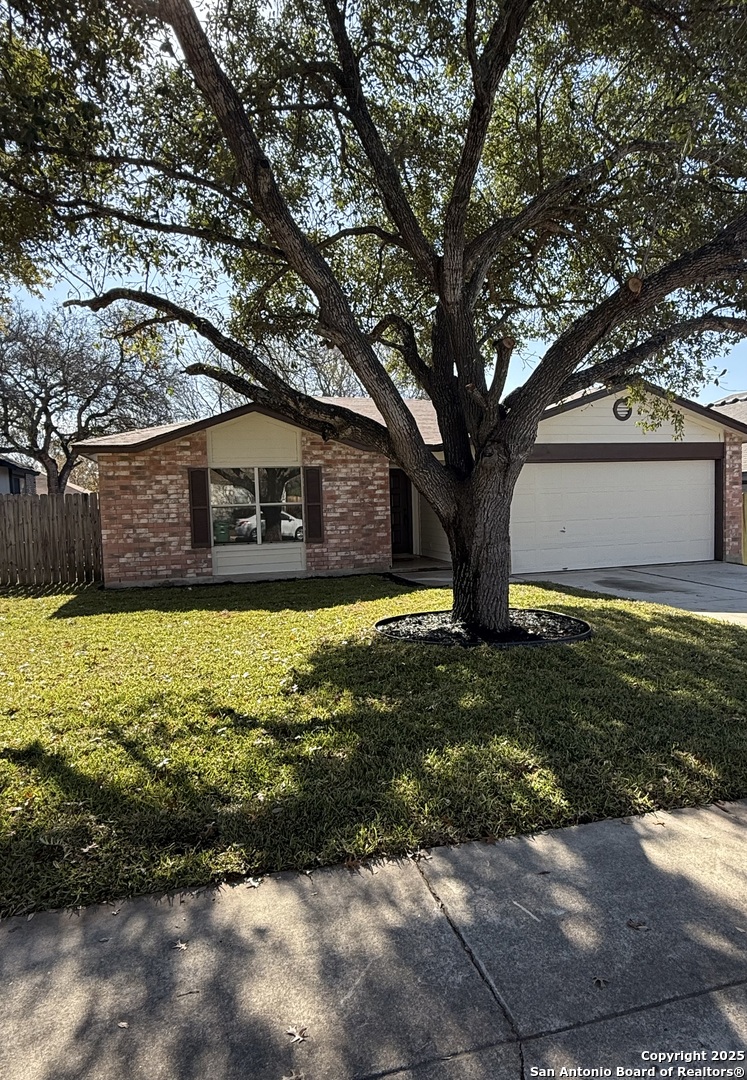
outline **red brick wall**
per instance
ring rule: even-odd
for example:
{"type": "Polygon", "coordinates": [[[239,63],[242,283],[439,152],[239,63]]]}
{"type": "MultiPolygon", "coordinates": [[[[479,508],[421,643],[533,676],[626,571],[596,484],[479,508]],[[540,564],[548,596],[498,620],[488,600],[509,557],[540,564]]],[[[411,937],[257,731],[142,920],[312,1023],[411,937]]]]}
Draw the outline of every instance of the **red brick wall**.
{"type": "Polygon", "coordinates": [[[102,528],[104,581],[106,585],[133,584],[144,581],[211,577],[212,572],[212,554],[209,548],[192,549],[188,481],[188,468],[207,467],[206,433],[202,431],[138,453],[101,455],[99,461],[100,508],[102,528]]]}
{"type": "Polygon", "coordinates": [[[740,437],[725,430],[724,485],[723,544],[723,559],[728,562],[742,562],[742,446],[740,437]]]}
{"type": "Polygon", "coordinates": [[[320,466],[322,471],[324,542],[306,544],[307,571],[311,573],[324,571],[360,569],[389,569],[391,565],[391,543],[389,477],[389,462],[385,457],[365,452],[334,442],[325,443],[320,437],[302,432],[302,459],[304,466],[320,466]]]}

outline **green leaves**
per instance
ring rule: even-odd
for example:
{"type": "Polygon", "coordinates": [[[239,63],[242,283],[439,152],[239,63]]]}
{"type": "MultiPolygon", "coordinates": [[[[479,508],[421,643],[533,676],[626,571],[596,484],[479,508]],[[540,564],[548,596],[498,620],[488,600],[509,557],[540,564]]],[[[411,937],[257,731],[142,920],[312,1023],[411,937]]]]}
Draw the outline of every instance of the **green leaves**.
{"type": "MultiPolygon", "coordinates": [[[[541,215],[498,248],[489,271],[489,288],[472,290],[477,340],[508,334],[519,342],[552,339],[632,275],[644,277],[712,237],[740,209],[747,184],[747,131],[741,63],[747,32],[737,9],[702,0],[675,7],[605,0],[572,5],[553,0],[535,6],[500,85],[468,211],[467,241],[519,213],[550,187],[581,172],[587,177],[548,202],[541,215]]],[[[63,261],[77,261],[92,280],[105,260],[120,276],[144,277],[156,267],[167,292],[190,302],[232,309],[234,330],[251,343],[294,349],[316,332],[320,301],[278,256],[226,242],[230,237],[276,246],[247,200],[231,150],[169,31],[127,6],[63,0],[16,0],[6,5],[13,32],[0,41],[0,183],[10,204],[0,217],[5,273],[30,283],[63,261]],[[206,232],[189,239],[169,226],[206,232]]],[[[213,5],[203,16],[212,49],[237,91],[292,216],[329,261],[362,328],[368,329],[392,311],[410,320],[423,356],[428,360],[436,296],[411,253],[380,235],[347,235],[328,245],[324,239],[361,225],[396,233],[382,197],[382,183],[361,144],[341,82],[340,60],[320,1],[291,0],[276,10],[252,0],[213,5]]],[[[367,3],[347,6],[347,28],[360,71],[361,93],[424,235],[440,255],[446,214],[473,101],[473,78],[467,56],[464,7],[367,3]]],[[[742,304],[739,284],[724,281],[698,301],[742,304]]],[[[477,14],[475,48],[482,51],[496,13],[484,6],[477,14]]],[[[397,354],[381,349],[391,371],[401,373],[397,354]]],[[[628,342],[643,328],[631,321],[628,342]]]]}

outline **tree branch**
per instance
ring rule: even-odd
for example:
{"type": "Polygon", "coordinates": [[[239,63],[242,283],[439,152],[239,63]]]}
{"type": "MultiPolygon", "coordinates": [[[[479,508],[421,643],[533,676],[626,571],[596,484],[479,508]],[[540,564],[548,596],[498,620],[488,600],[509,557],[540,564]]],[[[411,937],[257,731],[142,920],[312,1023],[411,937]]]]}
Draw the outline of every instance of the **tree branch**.
{"type": "Polygon", "coordinates": [[[283,251],[249,238],[238,237],[215,229],[183,225],[144,218],[120,209],[83,198],[73,199],[59,199],[35,189],[25,187],[6,175],[0,174],[0,179],[10,187],[32,200],[51,209],[60,220],[80,221],[90,219],[114,219],[148,231],[163,234],[185,236],[253,252],[275,259],[283,259],[283,251]],[[69,216],[63,211],[70,211],[69,216]],[[79,209],[85,212],[76,213],[79,209]]]}
{"type": "Polygon", "coordinates": [[[195,185],[210,190],[245,211],[255,212],[251,202],[238,196],[221,184],[187,170],[177,168],[159,159],[141,156],[134,156],[122,154],[101,154],[79,151],[69,148],[40,143],[29,148],[29,152],[47,153],[81,163],[94,163],[114,166],[125,165],[136,168],[153,170],[170,179],[195,185]]]}
{"type": "Polygon", "coordinates": [[[336,44],[342,68],[340,86],[347,102],[351,120],[373,169],[384,203],[404,242],[426,280],[436,283],[436,255],[420,226],[405,194],[399,174],[371,117],[363,91],[359,65],[347,32],[344,15],[338,7],[336,0],[323,0],[330,28],[336,44]]]}
{"type": "Polygon", "coordinates": [[[375,225],[369,225],[345,228],[340,230],[319,242],[318,247],[323,249],[336,243],[341,239],[357,236],[372,235],[391,245],[407,250],[407,245],[401,236],[375,225]]]}
{"type": "MultiPolygon", "coordinates": [[[[383,416],[398,460],[409,469],[414,480],[419,477],[429,481],[433,506],[445,515],[453,511],[453,491],[445,472],[425,445],[414,419],[357,322],[342,288],[322,254],[298,226],[276,184],[270,164],[264,153],[237,91],[219,64],[202,27],[188,0],[159,0],[159,14],[173,29],[197,86],[213,111],[237,164],[237,169],[257,213],[299,277],[315,294],[319,303],[320,323],[326,335],[341,351],[383,416]]],[[[397,223],[400,233],[408,243],[422,236],[409,206],[405,202],[407,212],[397,223]]],[[[422,241],[416,249],[432,271],[430,248],[423,250],[422,241]]],[[[350,97],[357,106],[365,105],[353,86],[350,97]]],[[[332,0],[324,0],[339,22],[340,15],[332,0]]],[[[378,141],[379,137],[368,116],[368,123],[378,141]]]]}
{"type": "MultiPolygon", "coordinates": [[[[262,402],[270,402],[270,407],[296,418],[303,418],[305,424],[320,432],[323,425],[326,438],[349,438],[351,430],[355,429],[357,440],[363,442],[377,452],[389,456],[394,456],[388,431],[383,425],[343,408],[322,403],[294,389],[280,377],[251,350],[225,335],[210,321],[160,296],[143,291],[119,288],[87,300],[70,300],[65,302],[64,307],[83,307],[97,312],[120,300],[147,306],[191,328],[221,352],[239,364],[260,386],[262,402]]],[[[253,391],[258,387],[215,367],[221,374],[220,381],[227,385],[234,385],[229,379],[239,379],[243,387],[252,385],[253,391]]]]}
{"type": "Polygon", "coordinates": [[[314,409],[296,408],[258,384],[250,382],[241,376],[216,366],[203,363],[194,363],[184,369],[187,374],[195,376],[200,375],[208,377],[230,388],[254,402],[272,411],[281,413],[290,422],[314,432],[326,440],[341,440],[357,442],[388,457],[393,454],[386,430],[383,426],[344,408],[323,404],[310,397],[314,409]],[[378,445],[372,446],[372,431],[370,425],[375,425],[378,430],[376,434],[378,445]]]}
{"type": "MultiPolygon", "coordinates": [[[[448,304],[453,303],[461,291],[464,271],[465,228],[472,187],[483,152],[498,86],[513,56],[522,30],[534,0],[505,0],[501,16],[494,23],[482,56],[477,60],[470,54],[475,93],[467,125],[467,131],[445,216],[444,233],[444,250],[441,280],[444,301],[448,304]]],[[[474,13],[468,9],[467,29],[468,39],[474,32],[474,13]]]]}
{"type": "Polygon", "coordinates": [[[634,290],[625,284],[603,302],[580,317],[554,342],[525,384],[507,397],[503,405],[510,410],[506,427],[523,442],[533,438],[544,408],[559,397],[560,390],[586,356],[617,327],[635,316],[643,315],[676,290],[731,277],[740,277],[747,274],[747,212],[738,216],[711,241],[671,262],[643,281],[637,278],[634,290]]]}
{"type": "Polygon", "coordinates": [[[617,354],[611,358],[571,375],[560,388],[559,400],[598,384],[610,385],[634,373],[654,354],[674,343],[693,335],[708,332],[736,333],[747,337],[747,317],[736,317],[707,314],[666,327],[643,342],[617,354]]]}
{"type": "Polygon", "coordinates": [[[479,295],[490,265],[502,247],[510,240],[544,223],[551,214],[563,213],[558,201],[591,183],[610,171],[613,166],[632,154],[664,149],[664,144],[643,140],[637,140],[613,149],[587,167],[549,184],[515,216],[501,219],[472,240],[466,247],[464,259],[469,301],[474,303],[479,295]]]}
{"type": "Polygon", "coordinates": [[[418,382],[427,393],[431,395],[433,372],[424,361],[419,352],[413,326],[403,317],[396,314],[390,314],[383,317],[370,332],[369,339],[373,342],[379,341],[397,350],[402,356],[407,366],[418,382]],[[399,332],[401,339],[401,345],[383,337],[388,328],[394,328],[399,332]]]}

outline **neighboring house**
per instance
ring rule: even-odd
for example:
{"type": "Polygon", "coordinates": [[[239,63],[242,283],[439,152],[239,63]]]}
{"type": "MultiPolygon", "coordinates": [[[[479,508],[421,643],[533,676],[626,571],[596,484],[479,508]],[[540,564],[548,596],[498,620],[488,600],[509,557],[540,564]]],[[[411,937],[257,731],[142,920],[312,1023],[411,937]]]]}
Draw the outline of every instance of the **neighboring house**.
{"type": "Polygon", "coordinates": [[[0,457],[0,494],[35,494],[35,479],[37,475],[35,470],[20,465],[12,460],[0,457]]]}
{"type": "MultiPolygon", "coordinates": [[[[41,472],[37,477],[36,482],[36,495],[48,495],[48,479],[45,473],[41,472]]],[[[67,496],[75,494],[90,494],[90,490],[68,481],[65,488],[64,495],[67,496]]]]}
{"type": "MultiPolygon", "coordinates": [[[[747,392],[739,392],[712,403],[708,408],[722,413],[747,425],[747,392]]],[[[742,477],[743,491],[747,492],[747,443],[742,447],[742,477]]]]}
{"type": "MultiPolygon", "coordinates": [[[[219,416],[87,440],[77,447],[99,463],[104,575],[107,586],[317,575],[388,570],[398,555],[448,560],[447,540],[433,511],[393,461],[345,443],[329,442],[252,403],[219,416]]],[[[515,573],[679,561],[723,560],[741,562],[742,540],[741,457],[747,424],[684,399],[673,399],[684,416],[684,439],[675,441],[671,423],[645,433],[627,407],[622,391],[604,391],[573,399],[548,410],[539,427],[538,440],[520,476],[512,506],[512,568],[515,573]]],[[[442,443],[431,402],[413,399],[407,403],[427,444],[439,455],[442,443]]],[[[368,416],[381,419],[370,398],[346,398],[339,403],[368,416]]]]}

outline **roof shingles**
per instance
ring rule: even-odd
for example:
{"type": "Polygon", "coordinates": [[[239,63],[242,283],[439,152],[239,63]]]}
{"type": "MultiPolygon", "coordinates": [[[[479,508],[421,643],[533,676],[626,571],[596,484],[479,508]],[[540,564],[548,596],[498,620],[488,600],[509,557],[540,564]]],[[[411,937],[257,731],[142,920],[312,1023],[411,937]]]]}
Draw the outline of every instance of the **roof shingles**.
{"type": "MultiPolygon", "coordinates": [[[[224,423],[253,411],[267,412],[252,403],[237,409],[198,421],[185,421],[87,440],[76,444],[77,448],[90,455],[112,452],[135,452],[220,423],[224,423]]],[[[726,404],[716,403],[708,408],[676,397],[677,404],[701,415],[705,414],[747,437],[747,393],[726,404]]],[[[435,449],[441,447],[442,439],[434,407],[430,399],[403,399],[414,419],[426,445],[435,449]]],[[[319,397],[318,401],[342,407],[383,424],[383,417],[372,399],[367,397],[319,397]]],[[[546,411],[548,416],[579,407],[586,402],[591,403],[619,390],[615,388],[569,399],[546,411]]],[[[744,467],[747,472],[747,449],[744,449],[744,467]]],[[[653,386],[651,391],[663,393],[653,386]]]]}

